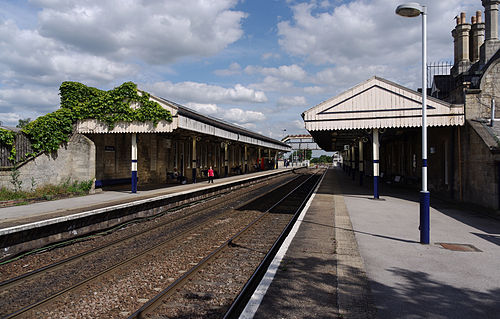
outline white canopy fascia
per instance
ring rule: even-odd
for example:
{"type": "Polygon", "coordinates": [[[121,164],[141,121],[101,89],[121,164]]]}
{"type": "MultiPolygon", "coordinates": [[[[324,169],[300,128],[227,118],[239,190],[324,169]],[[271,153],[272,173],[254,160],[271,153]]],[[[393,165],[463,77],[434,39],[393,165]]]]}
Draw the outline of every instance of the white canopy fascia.
{"type": "Polygon", "coordinates": [[[237,141],[246,144],[254,145],[260,147],[287,152],[291,149],[285,146],[256,138],[233,132],[181,115],[178,114],[178,107],[169,103],[165,100],[151,95],[150,98],[161,105],[165,109],[169,110],[172,115],[172,122],[160,121],[155,128],[152,122],[141,122],[137,121],[129,122],[117,122],[112,130],[109,129],[107,124],[95,119],[79,120],[76,125],[76,132],[81,134],[102,133],[168,133],[173,132],[177,129],[183,129],[198,134],[210,135],[231,141],[237,141]]]}
{"type": "MultiPolygon", "coordinates": [[[[307,131],[365,129],[380,128],[422,127],[422,94],[387,80],[377,77],[373,77],[368,80],[304,112],[303,117],[307,131]]],[[[454,105],[429,97],[427,101],[427,126],[446,126],[465,125],[464,105],[454,105]]]]}

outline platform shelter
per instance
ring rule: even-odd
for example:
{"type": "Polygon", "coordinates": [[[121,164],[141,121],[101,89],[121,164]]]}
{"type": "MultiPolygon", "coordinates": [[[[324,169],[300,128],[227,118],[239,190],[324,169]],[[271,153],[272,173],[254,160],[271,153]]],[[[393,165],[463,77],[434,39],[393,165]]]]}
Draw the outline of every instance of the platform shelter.
{"type": "Polygon", "coordinates": [[[137,183],[152,185],[170,183],[192,183],[207,176],[208,168],[213,167],[216,177],[220,177],[276,168],[278,152],[290,152],[290,146],[284,143],[219,119],[204,115],[174,102],[151,95],[151,99],[172,113],[172,122],[160,121],[156,126],[149,122],[119,122],[110,130],[106,124],[94,119],[80,120],[76,126],[76,133],[83,134],[94,142],[96,151],[96,187],[132,182],[132,192],[137,191],[137,183]]]}
{"type": "MultiPolygon", "coordinates": [[[[302,115],[306,128],[320,147],[326,151],[341,151],[345,170],[354,180],[357,174],[362,185],[364,175],[373,176],[374,199],[379,197],[378,187],[380,177],[389,182],[416,184],[421,177],[421,147],[422,99],[420,93],[379,77],[373,77],[350,89],[305,111],[302,115]]],[[[437,186],[442,183],[449,183],[451,166],[455,152],[449,148],[455,146],[453,131],[450,127],[464,126],[464,106],[451,104],[430,97],[427,101],[427,113],[429,130],[428,134],[432,166],[429,168],[430,184],[437,186]]]]}

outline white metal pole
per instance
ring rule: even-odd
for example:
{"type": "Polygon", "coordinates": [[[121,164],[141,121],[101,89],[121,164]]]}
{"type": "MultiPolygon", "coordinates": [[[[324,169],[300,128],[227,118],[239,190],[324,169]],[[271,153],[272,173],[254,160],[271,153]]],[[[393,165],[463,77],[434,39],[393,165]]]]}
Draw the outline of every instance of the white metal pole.
{"type": "Polygon", "coordinates": [[[427,109],[426,111],[427,88],[426,55],[426,17],[425,6],[423,6],[424,9],[422,13],[422,157],[423,161],[422,170],[422,191],[427,191],[427,109]]]}
{"type": "Polygon", "coordinates": [[[426,6],[422,6],[421,14],[422,16],[422,188],[420,202],[420,242],[423,244],[430,244],[430,195],[427,186],[427,149],[427,107],[426,103],[427,95],[427,74],[426,70],[427,64],[427,42],[426,38],[427,28],[426,24],[427,10],[426,6]]]}

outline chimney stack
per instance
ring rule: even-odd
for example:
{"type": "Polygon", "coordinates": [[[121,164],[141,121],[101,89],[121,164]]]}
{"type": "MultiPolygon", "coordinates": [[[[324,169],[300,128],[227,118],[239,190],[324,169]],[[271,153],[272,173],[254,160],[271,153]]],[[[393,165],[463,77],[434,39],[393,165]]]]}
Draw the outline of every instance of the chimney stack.
{"type": "Polygon", "coordinates": [[[482,11],[477,11],[475,16],[471,17],[471,21],[470,46],[470,62],[474,63],[480,60],[480,48],[484,41],[485,33],[485,25],[482,21],[482,11]]]}
{"type": "Polygon", "coordinates": [[[466,16],[464,12],[462,12],[457,20],[459,23],[455,28],[456,46],[457,55],[452,70],[452,75],[457,75],[462,73],[468,70],[470,66],[469,49],[469,34],[471,29],[471,25],[466,22],[466,16]]]}
{"type": "Polygon", "coordinates": [[[480,56],[481,64],[486,64],[488,61],[496,52],[500,47],[500,42],[498,39],[498,12],[500,0],[482,0],[482,4],[485,9],[485,40],[483,46],[481,46],[481,51],[480,56]]]}
{"type": "MultiPolygon", "coordinates": [[[[455,66],[458,62],[458,40],[456,27],[451,31],[451,33],[453,38],[454,50],[454,64],[455,66]]],[[[455,18],[456,22],[456,25],[459,25],[460,23],[460,16],[457,15],[455,18]]]]}

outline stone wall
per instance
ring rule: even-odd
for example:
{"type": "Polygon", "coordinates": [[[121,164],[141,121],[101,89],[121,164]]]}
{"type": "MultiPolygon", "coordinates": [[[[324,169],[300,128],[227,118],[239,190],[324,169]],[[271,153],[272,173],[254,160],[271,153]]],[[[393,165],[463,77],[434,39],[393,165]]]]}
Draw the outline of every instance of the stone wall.
{"type": "Polygon", "coordinates": [[[498,209],[498,165],[493,154],[491,152],[488,147],[471,125],[467,123],[466,127],[462,132],[462,171],[462,179],[457,181],[460,188],[460,181],[463,195],[462,200],[468,202],[494,209],[498,209]]]}
{"type": "Polygon", "coordinates": [[[467,119],[489,119],[491,112],[491,100],[494,99],[496,103],[495,118],[500,118],[500,112],[500,58],[490,64],[488,68],[484,73],[481,79],[480,88],[478,92],[473,91],[465,94],[465,111],[467,119]]]}
{"type": "MultiPolygon", "coordinates": [[[[63,183],[68,180],[73,181],[87,181],[95,178],[95,147],[93,142],[85,136],[78,134],[74,134],[67,143],[61,146],[58,151],[51,154],[42,154],[31,160],[24,163],[18,168],[19,174],[18,180],[22,182],[21,189],[28,191],[41,186],[50,184],[55,185],[63,183]]],[[[0,173],[0,188],[4,187],[10,189],[15,189],[12,183],[11,170],[2,170],[0,173]]]]}

